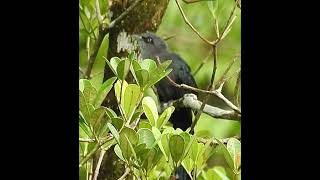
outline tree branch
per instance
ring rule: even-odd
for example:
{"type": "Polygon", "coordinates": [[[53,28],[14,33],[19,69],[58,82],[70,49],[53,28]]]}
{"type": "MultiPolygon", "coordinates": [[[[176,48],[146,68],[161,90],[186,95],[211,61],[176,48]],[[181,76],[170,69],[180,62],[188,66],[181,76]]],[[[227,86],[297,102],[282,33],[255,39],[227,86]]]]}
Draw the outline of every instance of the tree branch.
{"type": "Polygon", "coordinates": [[[202,105],[204,104],[203,113],[210,115],[211,117],[223,119],[227,120],[240,121],[241,121],[241,114],[239,114],[233,110],[226,110],[220,109],[220,108],[205,104],[198,100],[196,95],[194,94],[185,94],[183,97],[177,100],[171,101],[168,103],[164,103],[161,109],[162,110],[163,110],[172,105],[172,106],[177,107],[187,107],[192,109],[198,111],[200,110],[202,105]]]}
{"type": "Polygon", "coordinates": [[[129,174],[130,170],[131,169],[127,168],[126,169],[124,173],[118,180],[124,180],[127,175],[129,174]]]}
{"type": "MultiPolygon", "coordinates": [[[[230,102],[229,100],[222,95],[220,91],[216,90],[204,90],[200,89],[184,84],[178,84],[172,80],[169,76],[166,76],[167,80],[169,80],[170,83],[176,87],[193,91],[195,92],[207,94],[214,95],[219,98],[223,101],[232,109],[238,113],[241,114],[241,110],[230,102]]],[[[159,57],[156,57],[156,58],[159,64],[160,62],[160,61],[159,57]]]]}
{"type": "Polygon", "coordinates": [[[193,26],[189,21],[185,15],[184,11],[183,11],[179,2],[177,1],[179,0],[175,0],[176,3],[179,9],[179,10],[181,13],[185,22],[198,36],[206,43],[210,45],[213,45],[213,42],[211,42],[202,36],[197,29],[193,27],[193,26]]]}
{"type": "Polygon", "coordinates": [[[95,170],[94,175],[92,180],[97,180],[97,179],[99,172],[100,167],[104,156],[106,152],[105,150],[101,149],[101,150],[98,162],[95,170]]]}

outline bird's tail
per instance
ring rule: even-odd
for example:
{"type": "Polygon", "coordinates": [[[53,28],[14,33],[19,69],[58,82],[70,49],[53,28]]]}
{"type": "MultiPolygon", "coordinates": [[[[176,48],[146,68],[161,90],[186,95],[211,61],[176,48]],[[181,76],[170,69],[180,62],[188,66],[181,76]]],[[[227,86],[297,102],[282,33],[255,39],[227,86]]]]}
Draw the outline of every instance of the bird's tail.
{"type": "Polygon", "coordinates": [[[182,165],[180,165],[177,170],[176,175],[177,179],[176,177],[176,180],[191,180],[190,176],[188,174],[185,169],[184,169],[182,165]]]}
{"type": "Polygon", "coordinates": [[[184,131],[191,126],[192,122],[192,110],[189,108],[179,108],[181,109],[176,109],[171,116],[171,118],[170,119],[173,125],[173,128],[179,128],[183,130],[184,131]]]}

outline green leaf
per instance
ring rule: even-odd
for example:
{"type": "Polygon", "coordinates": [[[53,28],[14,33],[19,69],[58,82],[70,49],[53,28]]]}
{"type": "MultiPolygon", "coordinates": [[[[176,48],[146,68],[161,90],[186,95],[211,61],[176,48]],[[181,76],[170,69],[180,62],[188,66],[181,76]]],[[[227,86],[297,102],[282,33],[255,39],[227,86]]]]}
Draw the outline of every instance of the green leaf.
{"type": "Polygon", "coordinates": [[[157,65],[155,61],[151,59],[144,59],[140,64],[142,69],[144,69],[151,73],[151,72],[157,68],[157,65]]]}
{"type": "Polygon", "coordinates": [[[234,169],[234,165],[233,160],[231,155],[226,147],[219,139],[215,138],[221,147],[224,157],[227,163],[231,169],[234,169]]]}
{"type": "Polygon", "coordinates": [[[139,63],[135,60],[133,60],[132,63],[132,67],[134,71],[135,72],[141,69],[142,69],[139,63]]]}
{"type": "Polygon", "coordinates": [[[140,117],[142,113],[141,111],[137,110],[136,110],[132,116],[130,121],[130,125],[132,123],[139,118],[140,118],[140,117]]]}
{"type": "MultiPolygon", "coordinates": [[[[115,94],[117,98],[118,103],[120,101],[120,94],[121,90],[122,82],[121,80],[118,80],[114,85],[115,94]]],[[[123,81],[123,85],[122,89],[123,87],[122,91],[122,95],[121,97],[124,97],[124,93],[126,88],[128,85],[129,84],[125,81],[123,81]]]]}
{"type": "Polygon", "coordinates": [[[79,109],[82,114],[84,119],[88,122],[90,120],[91,112],[90,112],[88,104],[85,97],[83,93],[79,90],[79,109]]]}
{"type": "Polygon", "coordinates": [[[165,160],[168,161],[170,156],[170,152],[169,141],[169,135],[171,134],[163,134],[161,140],[161,144],[163,148],[163,151],[165,155],[165,157],[169,158],[165,160]]]}
{"type": "Polygon", "coordinates": [[[128,160],[129,160],[132,155],[134,155],[135,158],[136,156],[136,155],[131,142],[130,143],[130,138],[129,138],[127,133],[122,133],[121,131],[119,138],[120,143],[119,144],[120,148],[122,152],[123,157],[128,160]]]}
{"type": "Polygon", "coordinates": [[[161,133],[157,128],[153,127],[152,126],[152,131],[158,145],[160,149],[163,153],[165,156],[166,161],[170,160],[169,159],[162,145],[161,138],[162,140],[162,136],[161,133]]]}
{"type": "Polygon", "coordinates": [[[142,101],[142,105],[144,112],[147,117],[149,121],[152,126],[155,126],[156,122],[156,121],[158,118],[158,114],[156,105],[154,101],[151,97],[144,97],[142,101]]]}
{"type": "Polygon", "coordinates": [[[118,117],[115,117],[111,119],[112,123],[117,130],[118,130],[119,132],[122,127],[124,123],[123,119],[118,117]]]}
{"type": "Polygon", "coordinates": [[[198,152],[197,157],[196,166],[198,169],[202,167],[202,166],[205,162],[203,156],[203,154],[205,150],[205,145],[201,143],[198,143],[198,152]]]}
{"type": "Polygon", "coordinates": [[[106,108],[106,113],[108,117],[108,119],[111,119],[117,117],[117,115],[112,109],[108,108],[106,108]]]}
{"type": "Polygon", "coordinates": [[[135,130],[132,129],[127,127],[123,127],[123,128],[120,133],[120,136],[126,135],[129,139],[131,143],[131,144],[135,146],[138,142],[139,139],[137,138],[139,138],[138,135],[135,130]]]}
{"type": "Polygon", "coordinates": [[[113,77],[104,82],[100,88],[97,93],[97,95],[94,101],[94,104],[95,108],[99,107],[102,103],[113,86],[113,85],[117,78],[115,77],[113,77]]]}
{"type": "MultiPolygon", "coordinates": [[[[79,131],[85,132],[84,133],[88,136],[83,138],[90,138],[92,137],[92,133],[90,129],[90,128],[85,120],[82,115],[79,115],[79,128],[80,126],[79,131]]],[[[82,134],[81,132],[80,135],[82,134]]],[[[80,137],[82,137],[81,135],[80,137]]]]}
{"type": "Polygon", "coordinates": [[[234,163],[234,170],[238,170],[239,166],[240,168],[241,162],[241,145],[240,141],[234,138],[230,138],[227,144],[227,149],[229,152],[234,163]]]}
{"type": "Polygon", "coordinates": [[[158,68],[162,71],[163,71],[169,67],[169,66],[172,62],[172,60],[166,60],[168,61],[164,61],[164,62],[160,64],[158,68]]]}
{"type": "Polygon", "coordinates": [[[115,146],[114,147],[114,151],[117,156],[122,160],[125,161],[124,156],[123,158],[122,152],[118,144],[115,146]]]}
{"type": "Polygon", "coordinates": [[[193,164],[194,164],[192,160],[189,158],[185,158],[182,162],[182,164],[184,168],[187,172],[189,174],[191,174],[191,172],[193,168],[193,164]]]}
{"type": "Polygon", "coordinates": [[[82,93],[84,89],[84,85],[83,81],[87,79],[80,79],[79,82],[79,89],[82,93]]]}
{"type": "Polygon", "coordinates": [[[109,5],[109,1],[107,0],[99,0],[100,9],[101,15],[106,15],[109,5]]]}
{"type": "Polygon", "coordinates": [[[146,86],[147,87],[149,87],[155,84],[161,80],[163,78],[169,74],[172,70],[173,69],[163,70],[163,71],[158,68],[154,73],[149,74],[150,76],[148,83],[146,86]]]}
{"type": "Polygon", "coordinates": [[[185,157],[189,154],[192,152],[190,152],[192,145],[195,141],[196,136],[192,136],[191,141],[190,139],[190,135],[187,133],[185,132],[180,135],[184,135],[184,140],[186,145],[187,145],[185,149],[183,157],[185,157]]]}
{"type": "Polygon", "coordinates": [[[117,74],[119,79],[124,80],[128,73],[130,69],[130,63],[131,63],[129,59],[125,59],[125,60],[120,61],[117,67],[117,74]]]}
{"type": "Polygon", "coordinates": [[[195,141],[194,140],[191,146],[191,150],[190,157],[195,163],[197,158],[198,152],[198,143],[195,141]]]}
{"type": "Polygon", "coordinates": [[[138,125],[139,130],[140,129],[144,128],[149,129],[151,130],[152,128],[151,124],[145,121],[140,121],[138,125]]]}
{"type": "Polygon", "coordinates": [[[184,152],[184,140],[182,136],[178,135],[172,135],[169,140],[170,154],[171,152],[172,159],[176,162],[174,163],[178,163],[182,157],[182,156],[184,152]]]}
{"type": "Polygon", "coordinates": [[[109,150],[112,146],[116,144],[118,142],[114,139],[111,140],[105,143],[100,147],[106,151],[109,150]]]}
{"type": "Polygon", "coordinates": [[[155,158],[157,152],[156,149],[152,148],[153,149],[150,149],[148,153],[144,158],[144,160],[142,164],[144,168],[148,171],[151,169],[153,161],[155,158]]]}
{"type": "Polygon", "coordinates": [[[119,144],[119,134],[117,130],[115,128],[111,123],[107,123],[107,125],[109,128],[109,129],[114,137],[119,144]]]}
{"type": "Polygon", "coordinates": [[[217,166],[213,167],[214,168],[208,170],[207,172],[203,172],[203,174],[205,178],[205,180],[229,180],[229,179],[226,175],[225,169],[223,167],[219,166],[217,166]]]}
{"type": "Polygon", "coordinates": [[[93,102],[97,94],[97,90],[93,87],[92,83],[88,80],[83,80],[84,89],[83,92],[84,96],[86,99],[87,103],[92,104],[93,104],[93,102]]]}
{"type": "Polygon", "coordinates": [[[157,125],[156,127],[160,129],[162,127],[167,123],[175,109],[173,106],[171,106],[166,109],[165,110],[160,116],[156,123],[157,125]]]}
{"type": "Polygon", "coordinates": [[[94,130],[96,134],[97,134],[101,125],[101,122],[104,117],[105,119],[105,116],[106,110],[102,107],[99,108],[94,110],[92,114],[91,115],[90,123],[94,130]]]}
{"type": "Polygon", "coordinates": [[[133,113],[137,107],[141,92],[140,93],[140,88],[138,85],[134,84],[129,84],[125,89],[124,95],[121,100],[121,104],[125,113],[127,119],[131,118],[130,115],[131,117],[133,113]]]}
{"type": "Polygon", "coordinates": [[[135,150],[136,154],[138,157],[142,157],[146,155],[146,153],[150,150],[146,148],[146,144],[140,144],[136,146],[134,150],[135,150]]]}
{"type": "Polygon", "coordinates": [[[121,60],[121,59],[117,57],[113,57],[110,59],[110,63],[106,58],[106,61],[108,65],[115,75],[118,76],[117,71],[117,67],[119,63],[121,60]]]}
{"type": "Polygon", "coordinates": [[[148,71],[144,69],[140,69],[140,70],[135,71],[136,79],[138,83],[141,87],[145,87],[147,85],[149,78],[149,73],[148,71]]]}
{"type": "Polygon", "coordinates": [[[151,130],[149,129],[141,128],[143,129],[139,129],[137,132],[139,136],[139,144],[144,143],[146,144],[147,148],[151,148],[153,145],[155,141],[154,135],[153,134],[151,130]]]}

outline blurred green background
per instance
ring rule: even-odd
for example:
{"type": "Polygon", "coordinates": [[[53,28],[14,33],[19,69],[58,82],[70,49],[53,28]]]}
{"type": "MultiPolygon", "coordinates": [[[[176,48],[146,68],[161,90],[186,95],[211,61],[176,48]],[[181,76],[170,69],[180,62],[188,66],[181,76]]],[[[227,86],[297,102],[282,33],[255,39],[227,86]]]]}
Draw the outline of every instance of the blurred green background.
{"type": "MultiPolygon", "coordinates": [[[[173,52],[177,53],[186,60],[193,73],[201,63],[208,55],[210,51],[210,46],[206,44],[192,31],[190,27],[186,25],[174,0],[170,0],[167,10],[158,29],[157,34],[163,37],[175,36],[167,41],[169,47],[173,52]]],[[[241,12],[237,7],[235,13],[237,17],[232,26],[232,28],[228,35],[219,43],[218,52],[216,80],[218,80],[228,65],[236,55],[240,56],[241,46],[241,12]]],[[[216,39],[214,27],[214,19],[208,7],[208,2],[205,1],[191,4],[186,4],[180,1],[180,3],[188,19],[199,32],[205,37],[210,40],[216,39]]],[[[201,131],[207,135],[222,138],[236,135],[240,135],[240,122],[225,120],[215,119],[203,113],[195,129],[196,132],[201,131]]],[[[103,70],[105,62],[102,56],[106,56],[106,50],[108,46],[107,36],[100,49],[92,72],[94,85],[98,86],[102,82],[103,74],[103,70]]],[[[226,22],[235,3],[234,0],[220,0],[217,5],[217,9],[219,28],[221,32],[226,22]]],[[[213,64],[212,54],[205,64],[195,77],[198,87],[204,89],[208,86],[211,77],[213,64]]],[[[79,60],[80,68],[84,71],[87,65],[87,55],[86,46],[87,40],[80,34],[83,34],[83,26],[79,19],[80,30],[79,37],[79,54],[80,58],[79,60]]],[[[223,94],[234,103],[233,96],[237,75],[226,82],[223,89],[223,94]]],[[[209,104],[217,106],[226,109],[227,107],[217,99],[213,97],[209,100],[209,104]]],[[[233,66],[229,73],[231,74],[240,68],[241,56],[233,66]]],[[[201,94],[198,99],[202,98],[201,94]]]]}
{"type": "MultiPolygon", "coordinates": [[[[167,41],[167,43],[171,50],[181,55],[187,62],[193,72],[197,69],[203,60],[207,57],[210,52],[210,46],[203,42],[191,29],[184,21],[182,16],[174,0],[171,0],[158,30],[157,34],[163,37],[175,36],[167,41]]],[[[221,41],[218,47],[218,53],[216,79],[217,81],[236,55],[240,55],[241,47],[241,11],[237,8],[235,13],[237,17],[232,26],[232,28],[226,38],[221,41]]],[[[205,37],[210,40],[216,39],[216,34],[214,28],[214,19],[208,7],[208,2],[202,2],[190,4],[186,4],[181,1],[180,3],[187,17],[193,26],[205,37]]],[[[213,118],[205,114],[202,114],[198,123],[194,131],[207,131],[210,136],[214,136],[220,138],[228,137],[236,135],[240,135],[240,123],[235,121],[223,120],[213,118]]],[[[207,62],[196,75],[195,79],[199,88],[205,89],[210,83],[213,65],[213,56],[211,55],[207,61],[207,62]]],[[[218,6],[217,10],[219,27],[221,33],[226,22],[235,3],[234,0],[224,0],[218,2],[218,6]]],[[[232,78],[224,85],[223,94],[227,97],[232,100],[237,76],[232,78]]],[[[220,101],[213,97],[209,100],[209,104],[218,106],[222,108],[226,108],[220,101]]],[[[239,58],[233,66],[228,74],[232,74],[239,69],[241,60],[239,58]]]]}

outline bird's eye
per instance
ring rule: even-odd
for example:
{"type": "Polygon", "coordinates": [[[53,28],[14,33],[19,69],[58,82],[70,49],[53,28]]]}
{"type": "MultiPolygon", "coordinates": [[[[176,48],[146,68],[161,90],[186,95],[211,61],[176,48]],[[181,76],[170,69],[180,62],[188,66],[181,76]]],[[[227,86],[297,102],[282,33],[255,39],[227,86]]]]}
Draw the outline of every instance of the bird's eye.
{"type": "Polygon", "coordinates": [[[153,39],[150,37],[142,37],[145,42],[148,43],[153,43],[153,39]]]}

